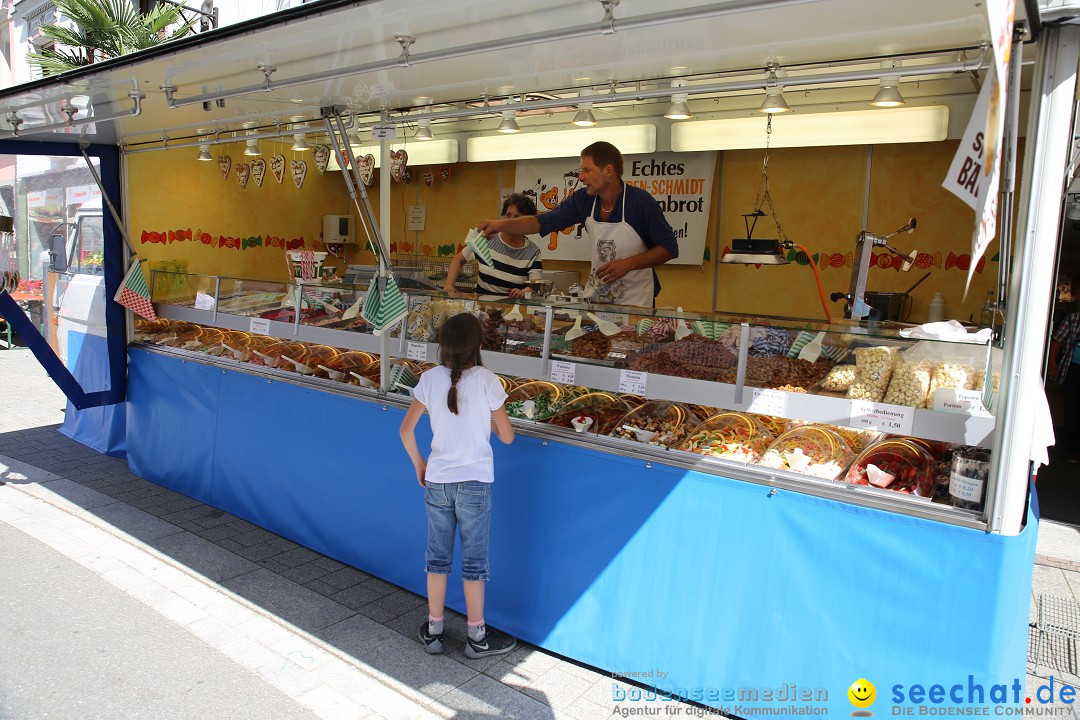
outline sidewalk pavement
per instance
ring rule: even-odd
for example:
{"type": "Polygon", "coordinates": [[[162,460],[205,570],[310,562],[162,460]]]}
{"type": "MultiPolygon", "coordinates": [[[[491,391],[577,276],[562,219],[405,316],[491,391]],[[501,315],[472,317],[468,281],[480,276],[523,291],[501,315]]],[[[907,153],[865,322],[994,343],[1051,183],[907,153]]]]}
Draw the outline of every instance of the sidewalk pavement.
{"type": "MultiPolygon", "coordinates": [[[[524,643],[504,657],[470,660],[463,655],[465,620],[448,610],[448,653],[438,656],[425,655],[413,634],[426,614],[425,599],[226,513],[129,474],[125,461],[104,456],[58,433],[65,400],[27,350],[0,351],[0,579],[2,583],[0,641],[0,719],[113,717],[264,718],[520,718],[530,720],[591,720],[613,715],[612,687],[630,688],[600,671],[570,662],[524,643]]],[[[1080,683],[1075,638],[1051,638],[1044,643],[1038,677],[1033,674],[1039,599],[1043,596],[1080,601],[1080,527],[1043,521],[1040,528],[1031,600],[1027,691],[1030,696],[1053,675],[1056,683],[1080,683]]],[[[673,702],[669,716],[701,716],[701,709],[673,702]]],[[[1077,715],[1071,706],[1059,706],[1058,718],[1077,715]]]]}

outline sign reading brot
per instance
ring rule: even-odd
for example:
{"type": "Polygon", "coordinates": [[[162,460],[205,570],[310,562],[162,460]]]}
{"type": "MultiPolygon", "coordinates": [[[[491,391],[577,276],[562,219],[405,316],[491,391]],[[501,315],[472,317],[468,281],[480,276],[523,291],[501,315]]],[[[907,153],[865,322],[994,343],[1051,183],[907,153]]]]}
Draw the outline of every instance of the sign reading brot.
{"type": "MultiPolygon", "coordinates": [[[[716,152],[698,153],[660,153],[624,156],[624,182],[645,189],[658,201],[678,240],[680,253],[674,264],[702,264],[709,216],[716,152]]],[[[539,212],[550,211],[581,186],[577,174],[579,158],[518,161],[515,179],[516,192],[528,194],[535,199],[539,212]]],[[[567,228],[539,239],[533,238],[540,247],[543,259],[590,260],[592,244],[583,225],[567,228]]]]}

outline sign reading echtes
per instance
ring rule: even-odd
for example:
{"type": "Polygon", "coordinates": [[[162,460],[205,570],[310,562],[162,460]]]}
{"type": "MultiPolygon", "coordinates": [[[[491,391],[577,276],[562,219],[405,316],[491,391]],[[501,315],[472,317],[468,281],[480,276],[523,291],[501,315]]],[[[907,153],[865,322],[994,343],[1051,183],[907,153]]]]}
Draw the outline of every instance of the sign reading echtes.
{"type": "MultiPolygon", "coordinates": [[[[679,257],[671,262],[679,264],[701,264],[703,260],[715,165],[715,152],[698,153],[663,153],[624,156],[624,182],[645,189],[656,198],[675,233],[679,246],[679,257]]],[[[516,192],[527,194],[535,198],[539,213],[551,210],[580,187],[577,177],[578,158],[518,161],[515,179],[516,192]]],[[[592,246],[584,225],[567,228],[538,240],[543,259],[589,260],[592,246]]]]}

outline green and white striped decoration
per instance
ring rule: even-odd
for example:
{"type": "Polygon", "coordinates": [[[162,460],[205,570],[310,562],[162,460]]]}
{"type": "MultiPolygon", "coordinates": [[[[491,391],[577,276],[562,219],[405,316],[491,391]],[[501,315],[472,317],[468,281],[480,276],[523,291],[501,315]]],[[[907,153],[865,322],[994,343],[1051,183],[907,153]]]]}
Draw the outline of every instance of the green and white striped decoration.
{"type": "Polygon", "coordinates": [[[373,278],[367,294],[361,314],[363,318],[373,325],[375,335],[381,335],[384,330],[393,326],[405,318],[408,312],[405,300],[392,274],[385,277],[385,289],[380,291],[380,277],[373,278]]]}
{"type": "Polygon", "coordinates": [[[493,264],[487,238],[474,228],[469,231],[465,243],[472,250],[476,257],[490,267],[493,264]]]}

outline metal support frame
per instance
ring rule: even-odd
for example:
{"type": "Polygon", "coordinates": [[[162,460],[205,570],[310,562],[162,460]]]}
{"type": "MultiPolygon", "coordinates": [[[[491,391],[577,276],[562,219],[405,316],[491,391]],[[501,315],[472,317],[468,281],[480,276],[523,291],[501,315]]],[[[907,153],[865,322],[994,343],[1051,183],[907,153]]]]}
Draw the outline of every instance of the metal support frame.
{"type": "Polygon", "coordinates": [[[989,531],[1007,535],[1017,535],[1023,522],[1031,472],[1032,427],[1045,402],[1041,376],[1046,348],[1046,332],[1055,284],[1053,275],[1061,218],[1061,202],[1045,202],[1045,198],[1059,198],[1064,194],[1065,171],[1068,164],[1080,48],[1080,27],[1074,25],[1044,26],[1031,95],[1023,176],[1027,180],[1021,190],[1015,262],[1010,284],[997,422],[993,441],[994,451],[987,491],[986,513],[989,531]]]}

